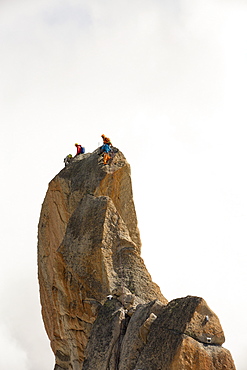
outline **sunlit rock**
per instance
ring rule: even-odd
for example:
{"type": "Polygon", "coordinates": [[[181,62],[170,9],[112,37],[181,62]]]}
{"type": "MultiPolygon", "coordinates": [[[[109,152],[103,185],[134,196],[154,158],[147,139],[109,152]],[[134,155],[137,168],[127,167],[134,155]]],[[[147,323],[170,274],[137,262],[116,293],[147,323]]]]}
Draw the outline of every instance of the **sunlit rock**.
{"type": "MultiPolygon", "coordinates": [[[[55,357],[55,370],[200,370],[235,369],[230,352],[222,347],[225,337],[218,318],[202,298],[190,296],[173,300],[168,303],[157,286],[152,280],[141,257],[141,243],[133,199],[130,171],[130,167],[122,153],[114,147],[114,156],[105,166],[98,150],[93,153],[77,155],[50,183],[42,207],[39,224],[38,241],[38,272],[43,320],[55,357]]],[[[170,255],[167,251],[167,262],[170,255]]]]}

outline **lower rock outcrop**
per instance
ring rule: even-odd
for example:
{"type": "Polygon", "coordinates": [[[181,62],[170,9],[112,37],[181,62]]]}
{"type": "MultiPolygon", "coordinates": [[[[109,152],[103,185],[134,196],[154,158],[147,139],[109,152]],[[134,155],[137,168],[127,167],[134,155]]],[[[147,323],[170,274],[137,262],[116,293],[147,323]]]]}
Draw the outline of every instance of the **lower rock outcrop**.
{"type": "Polygon", "coordinates": [[[144,369],[155,370],[172,370],[191,369],[195,370],[222,369],[235,369],[233,361],[229,351],[220,346],[224,341],[224,334],[218,318],[209,308],[202,298],[189,296],[184,298],[176,299],[165,305],[156,300],[148,303],[139,305],[133,315],[129,317],[116,299],[106,302],[100,311],[93,327],[86,352],[86,358],[83,365],[83,370],[103,369],[108,370],[140,370],[144,369]]]}
{"type": "Polygon", "coordinates": [[[133,198],[129,165],[121,152],[115,148],[113,157],[107,165],[103,164],[99,151],[78,155],[51,181],[42,207],[39,225],[38,246],[38,271],[43,320],[55,357],[55,370],[124,370],[227,369],[235,369],[230,353],[222,347],[224,340],[224,334],[217,316],[213,313],[202,298],[189,296],[168,302],[151,278],[140,255],[141,244],[133,198]]]}

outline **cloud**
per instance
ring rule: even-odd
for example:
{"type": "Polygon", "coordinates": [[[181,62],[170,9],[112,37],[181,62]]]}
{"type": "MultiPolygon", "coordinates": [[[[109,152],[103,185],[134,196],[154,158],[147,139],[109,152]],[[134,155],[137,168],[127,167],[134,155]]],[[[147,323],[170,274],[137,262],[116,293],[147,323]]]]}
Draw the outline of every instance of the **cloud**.
{"type": "MultiPolygon", "coordinates": [[[[53,357],[49,348],[49,343],[41,320],[39,299],[38,294],[39,291],[35,266],[35,262],[28,256],[28,252],[23,247],[22,252],[28,262],[32,261],[32,268],[23,262],[20,258],[18,263],[12,261],[12,265],[8,264],[8,269],[2,270],[1,279],[5,284],[1,287],[1,296],[6,298],[1,301],[0,313],[1,313],[0,329],[0,337],[1,349],[0,368],[3,369],[13,370],[17,368],[21,370],[40,370],[49,369],[53,361],[53,357]],[[47,356],[40,356],[40,350],[46,348],[47,356]]],[[[15,255],[16,251],[12,245],[12,255],[15,255]]],[[[5,255],[5,261],[11,262],[5,255]]]]}
{"type": "Polygon", "coordinates": [[[6,369],[13,370],[15,369],[26,370],[28,369],[27,364],[27,355],[25,351],[19,345],[14,337],[12,337],[9,331],[7,325],[6,327],[2,321],[0,323],[0,341],[1,349],[0,365],[1,369],[6,369]]]}
{"type": "MultiPolygon", "coordinates": [[[[76,20],[84,12],[77,1],[71,3],[64,1],[50,5],[44,4],[43,9],[27,15],[28,19],[24,21],[22,12],[15,20],[15,24],[9,23],[9,32],[15,34],[9,45],[12,58],[3,55],[2,64],[2,71],[11,70],[11,74],[4,73],[5,89],[4,99],[15,100],[23,105],[23,100],[35,98],[37,103],[45,93],[49,97],[47,104],[52,109],[50,102],[57,110],[57,105],[68,101],[70,95],[74,94],[74,107],[78,106],[80,100],[86,116],[95,119],[93,106],[96,104],[104,117],[106,109],[111,116],[110,107],[115,106],[118,110],[127,109],[132,114],[137,110],[143,109],[143,103],[147,110],[165,111],[174,121],[191,120],[190,110],[197,117],[203,109],[206,115],[214,110],[222,95],[222,82],[220,66],[221,56],[217,48],[217,37],[212,45],[212,37],[207,39],[201,30],[208,30],[208,23],[200,22],[191,27],[190,19],[196,19],[199,13],[187,14],[171,6],[161,6],[159,1],[155,2],[146,1],[143,7],[137,2],[126,3],[109,1],[104,5],[97,1],[91,2],[84,2],[85,16],[89,20],[87,32],[81,28],[76,20]],[[57,89],[61,89],[58,96],[57,89]],[[176,109],[179,103],[180,109],[176,109]]],[[[211,34],[215,36],[210,25],[211,34]]]]}

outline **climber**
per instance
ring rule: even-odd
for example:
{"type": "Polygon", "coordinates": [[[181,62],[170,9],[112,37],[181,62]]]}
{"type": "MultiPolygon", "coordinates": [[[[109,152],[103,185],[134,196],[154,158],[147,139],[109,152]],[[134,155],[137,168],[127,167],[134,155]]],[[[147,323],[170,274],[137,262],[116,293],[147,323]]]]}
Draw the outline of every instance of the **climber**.
{"type": "Polygon", "coordinates": [[[103,153],[103,162],[105,166],[109,160],[110,160],[111,156],[109,153],[111,152],[111,149],[109,144],[103,144],[103,146],[101,148],[101,153],[103,153]]]}
{"type": "Polygon", "coordinates": [[[103,153],[103,161],[104,165],[107,164],[107,163],[111,157],[111,155],[109,154],[111,151],[112,144],[110,139],[108,138],[103,134],[101,136],[103,140],[103,144],[100,149],[100,153],[103,153]]]}
{"type": "Polygon", "coordinates": [[[101,136],[103,140],[103,144],[107,144],[111,146],[112,146],[111,140],[108,138],[103,134],[101,136]]]}
{"type": "Polygon", "coordinates": [[[75,143],[75,145],[77,149],[77,151],[76,155],[82,154],[85,153],[85,148],[80,145],[81,144],[75,143]]]}
{"type": "Polygon", "coordinates": [[[72,154],[68,154],[70,155],[67,155],[64,159],[65,166],[67,166],[72,160],[72,154]]]}

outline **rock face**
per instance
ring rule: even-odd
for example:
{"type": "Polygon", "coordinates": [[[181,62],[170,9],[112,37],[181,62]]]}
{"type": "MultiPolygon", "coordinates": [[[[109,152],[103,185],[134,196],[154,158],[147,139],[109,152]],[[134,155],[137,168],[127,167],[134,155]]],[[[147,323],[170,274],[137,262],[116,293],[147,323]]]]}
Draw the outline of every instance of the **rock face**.
{"type": "Polygon", "coordinates": [[[141,243],[133,199],[130,172],[130,167],[122,153],[114,147],[114,156],[108,165],[104,165],[98,150],[93,153],[79,155],[51,181],[41,211],[38,236],[38,272],[43,319],[55,358],[55,370],[128,370],[227,369],[235,369],[230,353],[222,347],[224,336],[219,320],[202,298],[196,297],[181,298],[168,302],[151,278],[140,255],[141,243]]]}

